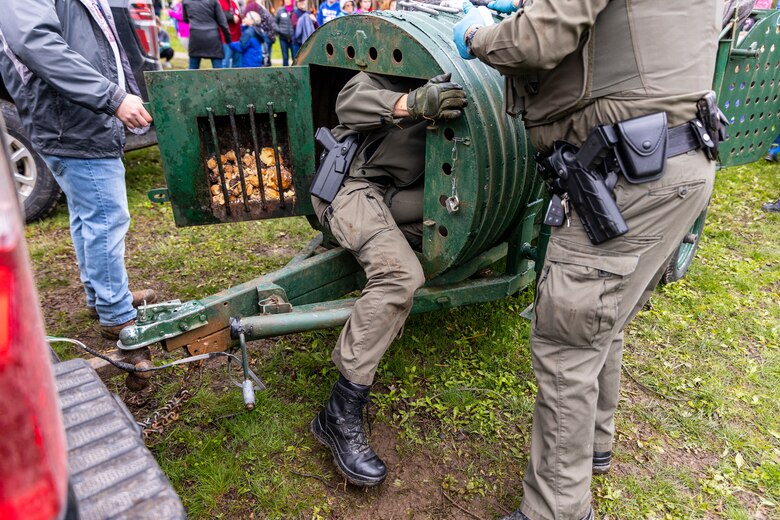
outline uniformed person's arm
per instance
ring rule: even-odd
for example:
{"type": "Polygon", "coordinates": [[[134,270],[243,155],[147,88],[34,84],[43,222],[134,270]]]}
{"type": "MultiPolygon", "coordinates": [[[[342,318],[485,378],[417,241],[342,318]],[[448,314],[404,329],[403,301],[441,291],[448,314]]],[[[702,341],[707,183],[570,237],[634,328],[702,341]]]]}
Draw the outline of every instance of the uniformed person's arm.
{"type": "Polygon", "coordinates": [[[506,75],[517,75],[535,71],[552,69],[567,56],[576,50],[583,34],[593,26],[598,15],[607,5],[610,0],[580,0],[575,2],[559,0],[535,1],[498,24],[480,27],[473,38],[471,52],[480,60],[506,75]]]}
{"type": "Polygon", "coordinates": [[[399,92],[386,88],[390,85],[382,85],[383,78],[361,72],[352,78],[339,93],[336,103],[336,111],[340,124],[352,130],[360,132],[367,132],[392,123],[398,118],[403,117],[402,113],[394,114],[395,107],[406,94],[405,92],[399,92]]]}

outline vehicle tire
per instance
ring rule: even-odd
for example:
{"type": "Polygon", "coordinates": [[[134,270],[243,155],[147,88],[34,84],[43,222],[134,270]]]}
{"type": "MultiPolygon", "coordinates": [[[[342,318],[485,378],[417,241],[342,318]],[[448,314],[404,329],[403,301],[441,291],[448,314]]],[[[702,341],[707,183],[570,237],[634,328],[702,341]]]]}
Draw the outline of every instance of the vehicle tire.
{"type": "Polygon", "coordinates": [[[44,218],[50,214],[56,206],[61,197],[61,191],[48,167],[39,154],[33,150],[30,142],[23,128],[15,106],[9,102],[0,99],[0,108],[7,127],[7,146],[10,153],[10,160],[15,184],[20,200],[23,205],[26,223],[44,218]]]}
{"type": "Polygon", "coordinates": [[[707,211],[707,207],[705,207],[692,225],[688,233],[672,256],[660,281],[664,284],[672,283],[683,278],[692,262],[694,257],[703,232],[707,211]]]}

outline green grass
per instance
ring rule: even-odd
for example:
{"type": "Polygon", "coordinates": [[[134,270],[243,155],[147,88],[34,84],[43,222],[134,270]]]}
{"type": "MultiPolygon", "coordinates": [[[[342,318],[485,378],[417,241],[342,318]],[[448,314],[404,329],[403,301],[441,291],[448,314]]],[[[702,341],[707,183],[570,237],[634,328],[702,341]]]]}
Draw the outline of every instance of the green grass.
{"type": "MultiPolygon", "coordinates": [[[[516,298],[413,317],[381,362],[373,401],[373,441],[390,466],[390,477],[380,488],[364,492],[343,486],[326,452],[308,435],[308,422],[325,399],[337,373],[329,358],[338,330],[321,331],[250,343],[254,369],[267,385],[253,412],[245,412],[240,394],[217,363],[206,367],[198,393],[184,408],[179,421],[148,442],[194,518],[467,518],[463,508],[482,518],[496,518],[520,504],[535,389],[528,345],[529,323],[518,316],[533,297],[529,290],[516,298]]],[[[712,518],[749,519],[780,518],[780,216],[763,213],[757,207],[780,194],[778,165],[757,164],[720,171],[699,253],[685,280],[658,289],[650,309],[642,312],[627,330],[624,379],[617,418],[616,460],[611,474],[593,481],[594,504],[601,518],[712,518]]],[[[133,220],[127,243],[127,263],[133,287],[155,287],[164,298],[196,299],[280,267],[313,235],[304,218],[193,228],[174,228],[170,207],[151,204],[144,192],[164,183],[156,148],[127,154],[129,198],[133,220]]],[[[75,337],[104,348],[84,310],[67,229],[67,212],[62,205],[52,218],[26,228],[49,333],[75,337]]],[[[141,419],[180,388],[185,369],[160,376],[150,406],[130,406],[141,419]]],[[[128,399],[120,378],[110,385],[128,399]]],[[[76,355],[69,347],[56,347],[63,356],[76,355]]],[[[156,351],[158,359],[179,357],[156,351]]],[[[197,377],[184,384],[195,389],[197,377]]]]}

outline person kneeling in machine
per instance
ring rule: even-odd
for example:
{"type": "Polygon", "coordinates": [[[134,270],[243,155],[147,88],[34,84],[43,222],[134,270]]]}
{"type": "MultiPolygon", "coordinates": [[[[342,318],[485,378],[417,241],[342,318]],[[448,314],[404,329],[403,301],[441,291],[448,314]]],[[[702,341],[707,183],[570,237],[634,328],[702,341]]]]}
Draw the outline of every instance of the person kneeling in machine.
{"type": "Polygon", "coordinates": [[[351,252],[365,272],[367,281],[337,341],[331,357],[341,375],[333,387],[328,402],[310,424],[312,435],[332,451],[337,469],[350,483],[361,486],[376,486],[386,478],[386,465],[369,445],[363,427],[363,412],[380,359],[402,328],[412,306],[414,293],[425,281],[423,270],[414,250],[421,250],[426,128],[431,120],[457,118],[467,103],[463,89],[446,74],[435,77],[417,89],[419,81],[360,72],[348,82],[337,97],[336,112],[340,123],[331,133],[325,128],[318,129],[317,138],[326,147],[311,189],[313,206],[318,219],[343,248],[351,252]]]}

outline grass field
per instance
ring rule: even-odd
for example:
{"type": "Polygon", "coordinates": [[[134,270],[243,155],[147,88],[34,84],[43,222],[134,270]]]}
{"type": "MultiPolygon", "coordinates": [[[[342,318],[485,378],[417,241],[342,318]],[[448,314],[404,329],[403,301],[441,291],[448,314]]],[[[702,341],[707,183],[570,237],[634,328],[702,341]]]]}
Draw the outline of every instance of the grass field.
{"type": "MultiPolygon", "coordinates": [[[[142,395],[129,395],[118,377],[109,384],[123,395],[138,418],[145,418],[184,386],[197,394],[181,410],[180,418],[147,441],[187,506],[191,518],[334,518],[363,519],[434,518],[493,519],[520,505],[522,472],[526,463],[535,386],[528,347],[529,323],[518,315],[533,298],[528,290],[516,298],[413,317],[381,363],[372,404],[372,443],[388,464],[391,475],[381,487],[365,491],[346,485],[333,469],[329,454],[307,433],[308,423],[325,399],[337,374],[329,358],[337,329],[250,343],[253,367],[269,388],[258,395],[257,410],[245,413],[239,389],[232,386],[220,365],[207,366],[201,375],[180,369],[163,374],[142,395]]],[[[758,163],[720,171],[698,257],[684,280],[661,288],[627,331],[623,387],[617,418],[616,460],[610,475],[593,479],[594,506],[600,519],[673,519],[702,518],[765,519],[780,517],[780,216],[763,213],[757,207],[780,194],[780,166],[758,163]]],[[[196,299],[283,266],[313,234],[303,218],[177,230],[173,224],[170,207],[150,204],[145,191],[164,184],[156,148],[127,154],[129,198],[133,221],[127,243],[127,261],[132,287],[154,287],[164,299],[196,299]]],[[[49,334],[79,338],[94,347],[111,348],[98,334],[85,309],[68,228],[64,204],[52,218],[26,228],[49,334]]],[[[75,350],[57,346],[64,357],[79,355],[75,350]]],[[[155,350],[156,359],[177,357],[155,350]]]]}

